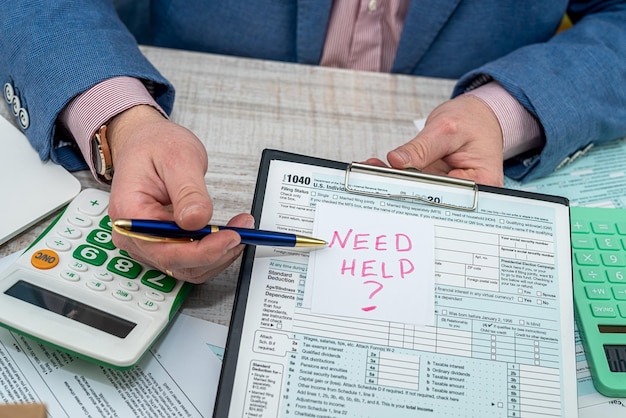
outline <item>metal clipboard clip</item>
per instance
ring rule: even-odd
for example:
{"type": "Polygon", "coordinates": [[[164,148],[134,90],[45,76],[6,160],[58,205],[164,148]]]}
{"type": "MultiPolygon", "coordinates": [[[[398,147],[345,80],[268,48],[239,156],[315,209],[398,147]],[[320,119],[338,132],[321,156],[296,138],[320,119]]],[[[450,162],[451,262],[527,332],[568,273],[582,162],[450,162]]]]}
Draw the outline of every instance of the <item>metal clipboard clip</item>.
{"type": "Polygon", "coordinates": [[[449,177],[427,174],[415,169],[406,169],[402,170],[353,162],[348,165],[346,170],[344,186],[345,191],[351,193],[374,197],[401,200],[415,200],[427,204],[445,208],[467,211],[472,211],[476,210],[478,202],[478,186],[474,181],[449,177]],[[472,204],[467,206],[438,202],[418,196],[372,192],[364,190],[356,189],[350,184],[350,176],[352,172],[381,175],[387,177],[405,180],[410,180],[425,183],[469,189],[473,191],[473,195],[472,204]]]}

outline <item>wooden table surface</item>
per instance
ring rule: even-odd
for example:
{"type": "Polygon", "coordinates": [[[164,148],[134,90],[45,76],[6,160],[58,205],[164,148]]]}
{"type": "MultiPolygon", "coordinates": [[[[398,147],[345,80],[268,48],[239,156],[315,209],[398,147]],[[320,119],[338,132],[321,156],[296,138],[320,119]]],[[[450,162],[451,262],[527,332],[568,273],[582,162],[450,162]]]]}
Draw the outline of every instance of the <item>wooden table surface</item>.
{"type": "MultiPolygon", "coordinates": [[[[239,212],[250,212],[260,157],[264,147],[344,161],[361,161],[373,156],[383,159],[388,151],[412,138],[417,131],[413,120],[426,117],[431,110],[450,96],[454,82],[449,80],[355,71],[240,58],[149,47],[141,47],[146,56],[177,89],[175,106],[171,118],[192,131],[205,143],[209,156],[209,168],[206,178],[207,187],[214,201],[214,223],[223,223],[239,212]]],[[[239,268],[238,260],[212,281],[196,286],[183,306],[182,312],[224,325],[229,323],[239,268]]],[[[0,247],[0,258],[26,248],[56,216],[57,212],[0,247]]],[[[84,188],[93,187],[107,190],[107,186],[98,184],[87,170],[74,173],[84,188]]],[[[6,106],[1,106],[0,114],[13,122],[6,106]]]]}

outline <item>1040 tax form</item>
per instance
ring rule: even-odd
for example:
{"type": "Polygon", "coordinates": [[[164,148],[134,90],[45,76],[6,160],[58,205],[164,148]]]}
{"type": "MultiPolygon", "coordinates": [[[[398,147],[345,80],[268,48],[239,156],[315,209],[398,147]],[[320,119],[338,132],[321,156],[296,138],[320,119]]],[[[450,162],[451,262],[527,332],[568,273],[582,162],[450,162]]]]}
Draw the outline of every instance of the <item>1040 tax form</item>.
{"type": "Polygon", "coordinates": [[[394,175],[351,172],[347,164],[267,150],[262,161],[253,212],[260,227],[316,236],[329,242],[326,248],[313,251],[266,247],[248,248],[244,258],[214,416],[245,417],[380,417],[498,417],[577,417],[577,404],[568,201],[562,198],[481,186],[467,187],[410,179],[394,175]]]}

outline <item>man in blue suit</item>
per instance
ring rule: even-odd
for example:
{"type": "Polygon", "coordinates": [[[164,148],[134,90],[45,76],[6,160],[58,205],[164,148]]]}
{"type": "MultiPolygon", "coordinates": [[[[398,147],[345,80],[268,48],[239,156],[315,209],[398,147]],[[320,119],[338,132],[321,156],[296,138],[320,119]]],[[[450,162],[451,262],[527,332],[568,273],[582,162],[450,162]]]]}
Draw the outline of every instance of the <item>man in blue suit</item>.
{"type": "MultiPolygon", "coordinates": [[[[415,167],[431,172],[472,178],[481,183],[501,185],[504,173],[522,181],[550,174],[564,161],[577,157],[594,144],[626,135],[626,1],[568,1],[442,0],[437,2],[392,0],[362,0],[357,3],[336,0],[118,1],[118,11],[111,2],[99,0],[3,1],[0,23],[2,29],[0,71],[5,99],[23,130],[43,159],[50,158],[72,170],[85,168],[93,152],[90,141],[108,137],[115,173],[111,191],[110,217],[163,217],[166,212],[162,204],[172,202],[175,220],[184,228],[193,229],[207,224],[213,211],[203,180],[207,165],[205,148],[191,132],[163,117],[173,109],[174,89],[139,52],[135,41],[162,46],[307,64],[333,64],[331,36],[338,9],[354,3],[365,20],[386,7],[394,8],[391,27],[401,28],[388,68],[378,67],[382,71],[459,79],[451,100],[437,107],[418,136],[388,153],[388,163],[396,168],[415,167]],[[506,96],[507,106],[517,107],[526,123],[517,131],[529,141],[511,151],[506,145],[509,126],[498,117],[499,107],[488,101],[490,96],[472,94],[486,87],[506,96]],[[108,102],[105,96],[131,91],[125,105],[89,110],[89,102],[108,102]],[[574,22],[573,28],[553,36],[565,12],[574,22]],[[175,153],[186,173],[176,171],[168,156],[175,153]],[[93,122],[97,114],[107,114],[107,120],[93,122]],[[72,117],[76,108],[82,109],[79,118],[72,117]],[[94,124],[106,126],[106,131],[92,128],[94,124]]],[[[135,257],[192,282],[203,281],[220,271],[242,252],[237,235],[226,230],[184,248],[163,249],[119,237],[115,241],[135,257]]],[[[232,225],[251,226],[251,218],[243,213],[230,221],[232,225]]],[[[92,169],[104,181],[110,180],[109,160],[104,159],[104,171],[92,169]]]]}

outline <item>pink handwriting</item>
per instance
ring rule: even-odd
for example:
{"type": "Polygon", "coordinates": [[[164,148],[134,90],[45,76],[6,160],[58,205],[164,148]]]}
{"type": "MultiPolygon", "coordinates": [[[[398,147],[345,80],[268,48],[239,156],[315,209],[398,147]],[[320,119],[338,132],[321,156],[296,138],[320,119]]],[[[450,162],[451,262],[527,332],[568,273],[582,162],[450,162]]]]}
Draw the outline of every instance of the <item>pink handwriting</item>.
{"type": "Polygon", "coordinates": [[[415,270],[413,263],[409,259],[401,258],[396,266],[390,268],[386,262],[378,262],[375,260],[371,260],[359,261],[358,264],[356,258],[349,261],[345,258],[342,262],[340,273],[344,275],[348,274],[352,276],[357,276],[357,271],[360,277],[381,277],[385,279],[393,278],[398,276],[403,279],[415,270]]]}
{"type": "MultiPolygon", "coordinates": [[[[382,290],[383,286],[384,285],[376,281],[370,280],[367,281],[363,282],[363,284],[373,284],[377,285],[377,288],[372,291],[369,296],[369,299],[372,299],[374,295],[375,295],[380,291],[382,290]]],[[[370,305],[362,308],[363,311],[368,312],[374,310],[378,306],[374,305],[370,305]]]]}
{"type": "MultiPolygon", "coordinates": [[[[388,235],[380,235],[373,237],[367,233],[360,233],[352,235],[354,230],[351,227],[344,236],[341,236],[339,231],[335,230],[331,241],[328,247],[331,248],[337,243],[343,250],[350,244],[348,249],[357,250],[363,250],[374,249],[378,251],[388,251],[388,235]]],[[[395,245],[392,249],[399,252],[404,252],[411,251],[413,246],[410,238],[408,235],[401,233],[397,233],[392,236],[395,240],[395,245]]]]}

